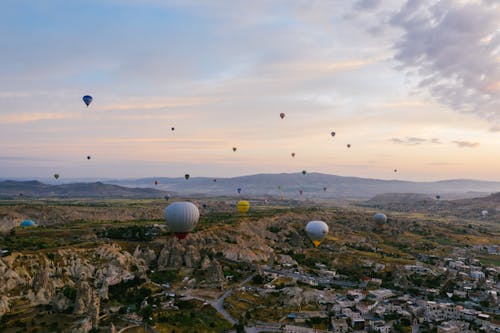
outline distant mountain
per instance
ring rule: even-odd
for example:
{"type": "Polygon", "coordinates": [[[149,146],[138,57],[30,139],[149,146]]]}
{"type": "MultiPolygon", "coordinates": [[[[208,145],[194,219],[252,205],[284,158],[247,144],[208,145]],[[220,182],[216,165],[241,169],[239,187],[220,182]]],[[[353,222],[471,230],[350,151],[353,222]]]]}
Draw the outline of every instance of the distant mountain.
{"type": "Polygon", "coordinates": [[[390,193],[377,195],[366,201],[357,204],[361,206],[370,207],[388,211],[411,212],[418,212],[427,213],[431,212],[449,215],[459,216],[465,218],[479,218],[488,219],[493,221],[500,222],[500,192],[487,196],[469,199],[449,200],[436,199],[422,194],[412,194],[390,193]],[[484,210],[488,213],[485,215],[481,214],[484,210]]]}
{"type": "Polygon", "coordinates": [[[449,180],[433,182],[415,182],[395,180],[385,180],[340,176],[316,173],[311,173],[304,175],[300,173],[284,174],[261,174],[230,178],[217,178],[215,183],[213,178],[195,177],[188,180],[181,178],[147,178],[127,180],[110,180],[106,182],[123,186],[144,187],[154,187],[154,180],[158,181],[156,188],[167,191],[173,191],[184,194],[221,195],[237,195],[236,191],[239,186],[242,190],[240,196],[254,196],[269,195],[278,196],[282,194],[289,198],[299,197],[299,190],[303,190],[303,198],[319,198],[368,199],[378,194],[389,193],[417,193],[426,194],[432,197],[438,194],[443,198],[468,198],[487,195],[491,193],[500,191],[500,182],[469,180],[449,180]],[[327,191],[322,191],[325,186],[327,191]]]}
{"type": "Polygon", "coordinates": [[[55,185],[50,185],[42,183],[38,181],[7,181],[0,182],[0,198],[35,197],[81,198],[156,198],[163,197],[166,193],[159,190],[148,188],[132,188],[98,182],[88,183],[79,183],[55,185]]]}

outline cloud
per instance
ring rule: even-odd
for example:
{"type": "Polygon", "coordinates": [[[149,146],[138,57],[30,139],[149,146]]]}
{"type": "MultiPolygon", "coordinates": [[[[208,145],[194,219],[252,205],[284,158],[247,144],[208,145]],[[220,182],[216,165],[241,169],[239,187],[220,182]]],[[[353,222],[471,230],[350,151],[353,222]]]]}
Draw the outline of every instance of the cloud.
{"type": "Polygon", "coordinates": [[[44,120],[55,120],[70,119],[78,117],[78,115],[71,113],[28,113],[24,114],[8,114],[0,115],[0,123],[23,123],[34,122],[44,120]]]}
{"type": "Polygon", "coordinates": [[[500,126],[492,126],[494,127],[490,128],[490,132],[491,132],[495,133],[500,132],[500,126]]]}
{"type": "Polygon", "coordinates": [[[420,145],[425,143],[440,144],[441,144],[440,140],[436,138],[429,139],[416,137],[408,137],[404,138],[394,138],[390,139],[390,141],[396,144],[409,145],[411,146],[416,145],[420,145]]]}
{"type": "Polygon", "coordinates": [[[497,2],[483,0],[469,1],[444,0],[440,1],[433,0],[415,1],[408,0],[402,8],[392,16],[390,23],[403,31],[401,38],[394,44],[395,58],[400,64],[400,68],[419,78],[418,88],[426,88],[435,99],[456,111],[473,113],[490,120],[500,119],[500,7],[497,2]]]}
{"type": "Polygon", "coordinates": [[[454,141],[452,142],[458,146],[458,147],[463,148],[476,148],[480,146],[480,143],[476,142],[464,141],[454,141]]]}
{"type": "Polygon", "coordinates": [[[354,8],[354,9],[368,11],[376,9],[380,4],[381,1],[379,0],[359,0],[355,3],[354,8]]]}

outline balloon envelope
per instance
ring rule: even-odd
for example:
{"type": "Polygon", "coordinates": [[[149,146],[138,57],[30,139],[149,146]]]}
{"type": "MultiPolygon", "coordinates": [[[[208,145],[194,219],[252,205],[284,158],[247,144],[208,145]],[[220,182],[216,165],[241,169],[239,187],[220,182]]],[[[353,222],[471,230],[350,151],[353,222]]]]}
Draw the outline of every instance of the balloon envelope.
{"type": "Polygon", "coordinates": [[[250,203],[249,202],[245,200],[242,200],[238,202],[237,207],[237,211],[242,214],[246,214],[248,211],[250,207],[250,203]]]}
{"type": "Polygon", "coordinates": [[[23,220],[25,221],[21,222],[20,226],[23,227],[32,227],[36,226],[35,222],[31,220],[23,220]]]}
{"type": "Polygon", "coordinates": [[[325,222],[321,221],[310,221],[306,226],[305,230],[308,236],[311,240],[316,248],[317,247],[318,247],[322,240],[325,238],[329,231],[329,227],[328,226],[325,222]]]}
{"type": "Polygon", "coordinates": [[[57,179],[61,176],[57,173],[55,175],[54,173],[54,178],[57,179]]]}
{"type": "Polygon", "coordinates": [[[387,218],[385,214],[380,213],[376,213],[373,218],[376,224],[380,226],[386,223],[387,222],[387,218]]]}
{"type": "Polygon", "coordinates": [[[236,152],[237,148],[238,147],[234,147],[232,148],[233,152],[236,152]]]}
{"type": "Polygon", "coordinates": [[[295,157],[295,153],[291,153],[291,156],[294,157],[295,157]]]}
{"type": "Polygon", "coordinates": [[[333,131],[331,133],[332,138],[333,137],[337,134],[333,131]]]}
{"type": "Polygon", "coordinates": [[[190,177],[190,175],[189,174],[185,174],[185,176],[184,176],[187,181],[190,177]]]}
{"type": "Polygon", "coordinates": [[[200,214],[198,209],[193,203],[189,202],[174,202],[166,207],[164,212],[164,216],[166,220],[166,224],[170,230],[174,232],[179,239],[185,238],[187,234],[193,230],[199,219],[200,214]]]}
{"type": "Polygon", "coordinates": [[[82,97],[83,102],[85,103],[87,107],[90,105],[93,99],[90,95],[86,95],[82,97]]]}
{"type": "Polygon", "coordinates": [[[241,193],[242,188],[241,190],[240,186],[238,189],[237,187],[237,192],[240,193],[241,193]]]}
{"type": "Polygon", "coordinates": [[[280,117],[282,120],[285,116],[285,113],[280,113],[280,117]]]}
{"type": "Polygon", "coordinates": [[[306,170],[303,170],[302,173],[304,175],[307,173],[306,170]]]}

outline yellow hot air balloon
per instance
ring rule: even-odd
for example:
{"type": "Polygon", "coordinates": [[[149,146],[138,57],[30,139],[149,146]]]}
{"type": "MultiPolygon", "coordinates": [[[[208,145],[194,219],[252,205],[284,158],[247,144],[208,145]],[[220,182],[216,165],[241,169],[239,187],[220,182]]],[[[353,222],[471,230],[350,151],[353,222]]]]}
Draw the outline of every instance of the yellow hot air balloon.
{"type": "Polygon", "coordinates": [[[249,202],[245,200],[242,200],[238,202],[237,207],[237,211],[242,214],[246,214],[248,211],[250,207],[250,203],[249,202]]]}

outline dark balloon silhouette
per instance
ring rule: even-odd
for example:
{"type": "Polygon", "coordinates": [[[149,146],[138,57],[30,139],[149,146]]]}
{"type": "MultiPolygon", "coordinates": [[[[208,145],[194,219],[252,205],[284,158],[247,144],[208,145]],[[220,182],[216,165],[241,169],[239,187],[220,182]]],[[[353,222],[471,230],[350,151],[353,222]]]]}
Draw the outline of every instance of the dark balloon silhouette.
{"type": "Polygon", "coordinates": [[[280,113],[280,118],[283,119],[284,119],[285,115],[285,113],[280,113]]]}
{"type": "Polygon", "coordinates": [[[93,99],[92,96],[88,95],[86,95],[82,97],[83,102],[85,103],[87,107],[90,105],[93,99]]]}

